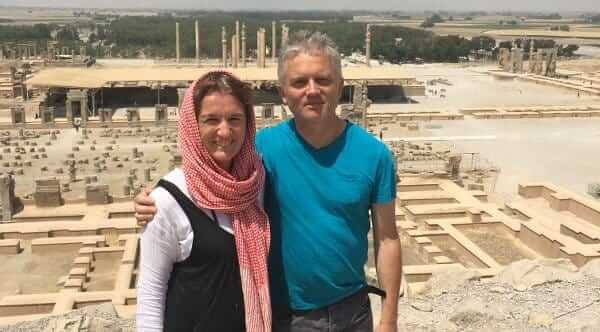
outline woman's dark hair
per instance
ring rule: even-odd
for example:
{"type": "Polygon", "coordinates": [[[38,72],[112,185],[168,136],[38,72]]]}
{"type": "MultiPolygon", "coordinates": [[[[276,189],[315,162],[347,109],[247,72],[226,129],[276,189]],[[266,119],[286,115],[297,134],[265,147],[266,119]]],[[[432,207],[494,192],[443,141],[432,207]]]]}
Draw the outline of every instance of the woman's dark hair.
{"type": "Polygon", "coordinates": [[[216,92],[232,95],[234,97],[243,105],[247,116],[251,115],[252,108],[251,89],[249,85],[240,80],[232,74],[224,71],[211,71],[200,78],[196,84],[193,97],[195,108],[196,119],[200,113],[202,100],[207,95],[216,92]]]}

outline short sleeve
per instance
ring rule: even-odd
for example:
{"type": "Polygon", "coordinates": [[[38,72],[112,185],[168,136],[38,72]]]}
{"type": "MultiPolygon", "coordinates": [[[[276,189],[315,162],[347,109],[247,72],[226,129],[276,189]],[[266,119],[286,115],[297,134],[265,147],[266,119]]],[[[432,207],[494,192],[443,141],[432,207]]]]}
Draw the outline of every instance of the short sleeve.
{"type": "Polygon", "coordinates": [[[374,181],[374,186],[371,197],[371,204],[383,204],[388,203],[396,198],[396,168],[394,160],[395,160],[390,150],[385,146],[383,146],[379,155],[379,158],[376,164],[375,176],[374,181]]]}

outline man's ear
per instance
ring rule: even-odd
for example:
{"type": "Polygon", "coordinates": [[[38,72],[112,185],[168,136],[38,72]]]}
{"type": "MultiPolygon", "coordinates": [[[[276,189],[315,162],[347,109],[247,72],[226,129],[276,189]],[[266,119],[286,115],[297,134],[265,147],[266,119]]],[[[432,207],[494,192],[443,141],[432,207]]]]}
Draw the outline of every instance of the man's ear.
{"type": "Polygon", "coordinates": [[[281,97],[281,98],[283,105],[289,106],[288,105],[287,99],[284,95],[283,89],[280,85],[277,89],[280,97],[281,97]]]}

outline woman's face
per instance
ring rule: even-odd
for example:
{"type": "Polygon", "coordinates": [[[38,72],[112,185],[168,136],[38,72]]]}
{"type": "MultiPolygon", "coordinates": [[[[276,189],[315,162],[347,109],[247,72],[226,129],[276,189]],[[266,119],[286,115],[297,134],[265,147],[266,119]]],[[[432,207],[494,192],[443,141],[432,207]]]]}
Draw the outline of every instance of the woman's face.
{"type": "Polygon", "coordinates": [[[201,140],[211,156],[220,167],[225,170],[230,171],[233,158],[239,153],[245,139],[247,123],[244,107],[237,98],[229,94],[218,92],[213,92],[203,97],[200,107],[200,112],[198,116],[198,124],[201,140]]]}

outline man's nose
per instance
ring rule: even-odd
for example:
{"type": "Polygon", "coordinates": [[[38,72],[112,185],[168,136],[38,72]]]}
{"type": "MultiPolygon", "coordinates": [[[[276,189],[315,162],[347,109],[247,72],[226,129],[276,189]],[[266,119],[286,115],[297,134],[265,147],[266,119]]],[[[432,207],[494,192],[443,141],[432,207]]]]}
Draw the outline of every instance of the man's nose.
{"type": "Polygon", "coordinates": [[[315,80],[311,79],[310,79],[308,83],[308,87],[307,93],[310,94],[317,94],[319,91],[319,87],[315,80]]]}

